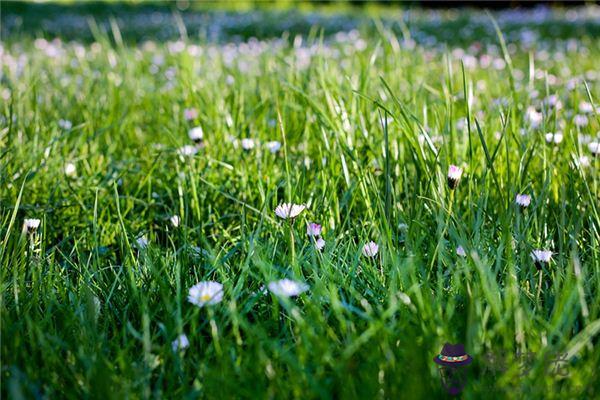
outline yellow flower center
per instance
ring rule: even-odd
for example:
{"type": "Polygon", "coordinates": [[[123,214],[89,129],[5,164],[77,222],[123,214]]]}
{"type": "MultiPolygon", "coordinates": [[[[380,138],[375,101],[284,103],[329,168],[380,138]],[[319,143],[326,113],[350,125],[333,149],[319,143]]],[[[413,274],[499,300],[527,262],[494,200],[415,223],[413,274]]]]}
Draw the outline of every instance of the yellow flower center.
{"type": "Polygon", "coordinates": [[[206,294],[202,295],[200,299],[205,302],[210,300],[212,296],[209,295],[209,294],[206,294]]]}

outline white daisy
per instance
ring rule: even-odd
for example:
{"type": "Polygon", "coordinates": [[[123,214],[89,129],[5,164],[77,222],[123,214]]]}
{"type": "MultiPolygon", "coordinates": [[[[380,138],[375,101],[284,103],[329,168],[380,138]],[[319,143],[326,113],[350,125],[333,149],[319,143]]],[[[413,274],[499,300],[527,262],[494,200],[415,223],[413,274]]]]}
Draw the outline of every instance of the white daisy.
{"type": "Polygon", "coordinates": [[[266,143],[266,146],[271,153],[274,154],[278,152],[281,148],[282,144],[278,141],[270,141],[266,143]]]}
{"type": "Polygon", "coordinates": [[[189,345],[189,341],[186,335],[184,334],[180,334],[171,344],[173,352],[174,351],[186,349],[189,345]]]}
{"type": "Polygon", "coordinates": [[[218,303],[222,301],[223,297],[223,284],[213,281],[202,281],[193,286],[189,289],[188,300],[191,303],[199,307],[202,307],[206,305],[213,305],[218,303]]]}
{"type": "Polygon", "coordinates": [[[194,108],[187,108],[185,109],[184,110],[184,118],[188,121],[192,120],[197,118],[198,114],[198,111],[194,108]]]}
{"type": "Polygon", "coordinates": [[[458,184],[461,178],[463,171],[461,168],[455,165],[450,165],[448,172],[447,179],[448,184],[450,188],[451,189],[455,189],[458,184]]]}
{"type": "Polygon", "coordinates": [[[363,246],[362,252],[364,256],[369,257],[375,257],[377,254],[379,249],[378,245],[374,242],[370,241],[363,246]]]}
{"type": "Polygon", "coordinates": [[[535,128],[539,126],[543,120],[543,115],[542,113],[537,111],[534,107],[528,107],[526,111],[526,118],[530,124],[531,128],[535,128]]]}
{"type": "Polygon", "coordinates": [[[588,117],[584,115],[578,114],[579,115],[575,115],[575,116],[573,119],[574,124],[579,127],[583,127],[588,125],[589,121],[588,117]]]}
{"type": "Polygon", "coordinates": [[[545,135],[545,139],[547,143],[552,144],[559,144],[562,142],[563,138],[563,134],[560,132],[553,133],[551,132],[545,135]]]}
{"type": "Polygon", "coordinates": [[[600,156],[600,142],[596,141],[588,143],[588,147],[589,151],[595,156],[600,156]]]}
{"type": "Polygon", "coordinates": [[[594,109],[591,103],[585,101],[581,101],[579,105],[579,111],[583,113],[590,113],[594,111],[594,109]]]}
{"type": "Polygon", "coordinates": [[[64,119],[60,119],[58,122],[58,125],[62,128],[66,130],[70,130],[72,127],[72,122],[68,120],[64,119]]]}
{"type": "Polygon", "coordinates": [[[320,251],[321,250],[325,247],[326,241],[325,243],[324,239],[319,237],[315,242],[314,246],[315,246],[316,249],[320,251]]]}
{"type": "Polygon", "coordinates": [[[310,236],[318,236],[320,235],[322,230],[322,226],[318,224],[314,223],[309,223],[307,226],[307,235],[310,236]]]}
{"type": "Polygon", "coordinates": [[[76,166],[75,164],[71,163],[67,163],[65,166],[65,174],[70,177],[71,177],[75,176],[77,171],[76,166]]]}
{"type": "Polygon", "coordinates": [[[252,150],[255,146],[255,142],[253,139],[249,138],[243,138],[241,141],[241,145],[244,150],[252,150]]]}
{"type": "Polygon", "coordinates": [[[579,166],[583,167],[587,167],[591,164],[590,160],[591,159],[587,156],[584,155],[579,157],[577,163],[578,161],[579,166]]]}
{"type": "Polygon", "coordinates": [[[197,154],[198,150],[195,146],[187,145],[180,147],[177,151],[180,156],[192,156],[196,154],[197,154]]]}
{"type": "Polygon", "coordinates": [[[35,230],[40,226],[41,220],[39,219],[24,219],[24,225],[23,223],[24,230],[28,231],[31,230],[35,230]]]}
{"type": "Polygon", "coordinates": [[[552,257],[553,253],[549,250],[533,250],[531,254],[532,258],[537,261],[548,262],[549,262],[552,257]]]}
{"type": "Polygon", "coordinates": [[[197,126],[189,130],[188,135],[191,140],[197,143],[202,141],[203,139],[203,130],[201,126],[197,126]]]}
{"type": "Polygon", "coordinates": [[[524,208],[528,207],[530,204],[531,200],[531,196],[530,196],[526,194],[517,194],[515,200],[516,204],[524,208]]]}
{"type": "Polygon", "coordinates": [[[136,239],[136,244],[139,249],[144,249],[148,246],[149,242],[145,235],[136,239]]]}
{"type": "Polygon", "coordinates": [[[283,203],[278,205],[275,210],[275,214],[279,217],[283,219],[295,218],[307,207],[302,204],[283,203]]]}
{"type": "Polygon", "coordinates": [[[277,296],[288,297],[298,296],[300,294],[308,290],[309,286],[304,283],[299,282],[292,280],[286,278],[281,280],[271,282],[267,285],[269,290],[270,291],[277,296]]]}
{"type": "Polygon", "coordinates": [[[552,251],[548,250],[536,250],[532,251],[531,256],[535,264],[538,269],[541,269],[543,264],[545,264],[549,263],[551,259],[553,254],[552,251]]]}

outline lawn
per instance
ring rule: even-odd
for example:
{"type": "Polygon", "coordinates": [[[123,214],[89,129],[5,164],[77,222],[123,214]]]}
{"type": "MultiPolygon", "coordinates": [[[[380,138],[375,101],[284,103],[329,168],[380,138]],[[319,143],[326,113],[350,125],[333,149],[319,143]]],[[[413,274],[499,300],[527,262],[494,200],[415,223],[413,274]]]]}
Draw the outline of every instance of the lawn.
{"type": "Polygon", "coordinates": [[[437,365],[445,343],[462,344],[469,358],[462,398],[595,398],[599,395],[600,331],[600,8],[433,11],[395,7],[215,10],[196,3],[184,10],[171,5],[2,3],[0,60],[0,208],[1,396],[8,399],[211,398],[340,398],[425,399],[449,397],[437,365]]]}

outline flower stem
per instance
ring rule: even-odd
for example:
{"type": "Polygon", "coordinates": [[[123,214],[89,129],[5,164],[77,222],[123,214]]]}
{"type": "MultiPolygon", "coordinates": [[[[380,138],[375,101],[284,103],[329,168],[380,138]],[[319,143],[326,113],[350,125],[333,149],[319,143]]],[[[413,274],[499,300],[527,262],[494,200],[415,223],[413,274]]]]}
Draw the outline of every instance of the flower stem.
{"type": "Polygon", "coordinates": [[[291,254],[291,264],[295,266],[296,261],[295,248],[295,243],[293,231],[292,222],[293,221],[289,220],[290,221],[288,226],[289,230],[289,238],[291,254]]]}

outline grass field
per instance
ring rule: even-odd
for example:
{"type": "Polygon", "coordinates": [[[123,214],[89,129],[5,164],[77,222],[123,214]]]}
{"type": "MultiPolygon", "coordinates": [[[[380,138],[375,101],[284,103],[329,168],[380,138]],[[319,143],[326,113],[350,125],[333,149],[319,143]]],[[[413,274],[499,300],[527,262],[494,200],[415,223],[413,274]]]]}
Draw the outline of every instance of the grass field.
{"type": "Polygon", "coordinates": [[[197,10],[93,8],[18,4],[2,4],[0,171],[1,391],[3,399],[55,398],[353,398],[426,399],[447,397],[434,360],[444,343],[463,343],[472,359],[463,398],[595,398],[599,397],[600,272],[600,70],[600,12],[598,8],[487,13],[479,11],[432,12],[373,9],[367,15],[357,10],[228,12],[197,10]]]}

